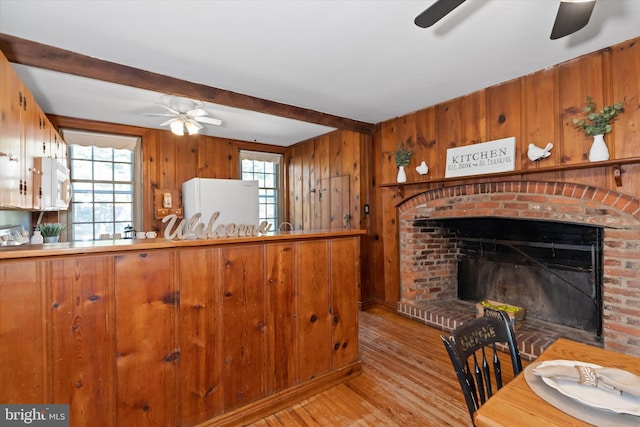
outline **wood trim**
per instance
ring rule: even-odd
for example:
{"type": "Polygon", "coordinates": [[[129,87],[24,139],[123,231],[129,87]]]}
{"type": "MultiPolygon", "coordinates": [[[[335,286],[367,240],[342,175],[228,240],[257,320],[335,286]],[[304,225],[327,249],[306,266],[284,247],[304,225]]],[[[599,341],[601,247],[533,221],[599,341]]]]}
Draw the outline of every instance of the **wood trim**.
{"type": "Polygon", "coordinates": [[[223,105],[317,124],[369,134],[373,134],[374,125],[368,123],[250,96],[235,92],[191,82],[87,56],[44,44],[0,33],[0,49],[11,62],[99,80],[158,92],[188,97],[223,105]]]}
{"type": "MultiPolygon", "coordinates": [[[[374,297],[369,299],[359,302],[359,307],[360,311],[365,311],[373,309],[381,309],[393,313],[398,313],[397,304],[374,297]]],[[[403,314],[399,313],[401,315],[403,314]]]]}
{"type": "Polygon", "coordinates": [[[332,387],[354,378],[362,374],[362,362],[358,361],[325,375],[319,376],[312,381],[306,382],[233,410],[227,413],[209,420],[197,425],[197,427],[208,427],[212,426],[221,427],[243,425],[256,421],[264,417],[302,401],[332,387]]]}
{"type": "Polygon", "coordinates": [[[140,137],[150,131],[156,131],[156,129],[117,124],[113,123],[96,121],[92,120],[67,117],[63,116],[47,115],[47,117],[57,130],[64,128],[98,132],[136,136],[140,137]]]}
{"type": "Polygon", "coordinates": [[[509,177],[512,176],[537,174],[547,172],[557,172],[569,170],[574,170],[587,169],[613,166],[615,168],[621,165],[634,164],[640,163],[640,157],[631,157],[622,159],[614,159],[603,161],[567,165],[563,165],[544,167],[537,169],[526,169],[504,172],[482,175],[471,175],[462,177],[426,179],[422,181],[418,181],[401,183],[385,183],[379,184],[379,187],[395,187],[399,188],[409,186],[431,183],[452,182],[456,185],[461,182],[466,182],[470,180],[482,178],[509,177]]]}

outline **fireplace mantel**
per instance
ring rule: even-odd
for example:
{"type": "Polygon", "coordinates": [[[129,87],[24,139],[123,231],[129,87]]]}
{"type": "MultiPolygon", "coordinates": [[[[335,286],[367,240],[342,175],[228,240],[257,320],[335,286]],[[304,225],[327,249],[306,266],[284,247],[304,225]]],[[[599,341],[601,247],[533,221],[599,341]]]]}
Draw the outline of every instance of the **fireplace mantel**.
{"type": "MultiPolygon", "coordinates": [[[[617,181],[621,180],[620,166],[630,164],[635,164],[640,163],[640,157],[627,157],[629,158],[611,159],[606,161],[594,162],[589,162],[567,165],[545,166],[539,166],[538,163],[536,167],[529,169],[520,169],[512,171],[496,173],[485,175],[472,175],[463,177],[447,178],[440,176],[433,178],[422,177],[421,181],[413,181],[401,183],[396,182],[379,184],[379,187],[399,187],[413,186],[428,183],[456,182],[472,180],[489,177],[494,178],[507,178],[515,176],[519,176],[551,172],[586,169],[597,167],[608,167],[613,166],[613,174],[617,181]]],[[[622,185],[620,181],[618,185],[622,185]]]]}

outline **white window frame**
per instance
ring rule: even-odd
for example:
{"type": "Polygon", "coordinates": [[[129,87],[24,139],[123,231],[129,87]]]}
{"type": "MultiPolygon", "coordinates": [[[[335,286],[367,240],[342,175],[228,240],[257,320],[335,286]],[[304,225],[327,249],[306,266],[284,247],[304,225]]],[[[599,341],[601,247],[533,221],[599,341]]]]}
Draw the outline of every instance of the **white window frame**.
{"type": "MultiPolygon", "coordinates": [[[[264,152],[240,149],[239,154],[239,171],[240,179],[243,179],[243,169],[242,164],[243,160],[258,161],[276,163],[276,175],[275,180],[276,184],[274,188],[268,187],[259,187],[259,194],[268,189],[273,189],[275,192],[276,201],[275,206],[275,217],[272,223],[272,230],[277,230],[282,221],[284,189],[283,182],[283,172],[282,167],[283,159],[283,155],[279,153],[264,152]]],[[[260,221],[266,220],[271,222],[271,219],[267,217],[259,217],[260,221]]],[[[264,205],[262,196],[261,195],[259,205],[264,205]]]]}
{"type": "MultiPolygon", "coordinates": [[[[62,132],[63,137],[68,146],[69,161],[71,162],[71,145],[90,146],[103,148],[126,149],[133,151],[132,192],[132,198],[133,220],[131,225],[136,229],[136,225],[142,225],[142,205],[141,201],[143,196],[142,192],[141,141],[140,137],[84,131],[71,129],[63,129],[62,132]]],[[[73,231],[73,215],[71,211],[74,203],[70,203],[69,213],[67,216],[67,225],[70,232],[70,240],[74,241],[73,231]]],[[[120,233],[122,238],[122,230],[114,230],[114,233],[120,233]]],[[[94,235],[95,240],[100,237],[94,235]]]]}

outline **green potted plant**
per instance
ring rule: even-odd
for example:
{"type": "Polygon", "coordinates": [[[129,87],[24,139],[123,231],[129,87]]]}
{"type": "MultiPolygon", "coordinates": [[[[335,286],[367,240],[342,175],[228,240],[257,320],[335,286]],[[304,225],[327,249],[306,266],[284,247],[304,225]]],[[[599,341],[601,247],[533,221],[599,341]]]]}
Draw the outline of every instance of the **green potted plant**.
{"type": "Polygon", "coordinates": [[[45,243],[58,242],[60,235],[66,226],[65,224],[59,223],[43,223],[38,226],[45,243]]]}
{"type": "Polygon", "coordinates": [[[397,150],[393,152],[395,160],[396,166],[399,168],[397,178],[397,182],[401,183],[406,181],[406,174],[403,168],[408,165],[411,157],[413,153],[405,147],[404,143],[401,142],[398,146],[397,150]]]}
{"type": "Polygon", "coordinates": [[[574,127],[583,131],[585,135],[593,137],[593,143],[589,153],[589,161],[601,161],[609,159],[609,152],[604,140],[604,135],[612,130],[611,122],[616,118],[618,114],[624,111],[621,102],[606,106],[597,111],[595,104],[590,96],[587,96],[585,106],[583,110],[585,117],[581,118],[573,118],[574,127]]]}

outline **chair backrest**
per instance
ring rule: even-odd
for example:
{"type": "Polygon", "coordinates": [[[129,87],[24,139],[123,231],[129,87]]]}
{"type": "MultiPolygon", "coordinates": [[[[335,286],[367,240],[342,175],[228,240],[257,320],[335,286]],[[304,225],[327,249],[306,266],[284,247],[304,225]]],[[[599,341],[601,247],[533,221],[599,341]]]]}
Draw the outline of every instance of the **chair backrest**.
{"type": "Polygon", "coordinates": [[[505,312],[487,309],[484,317],[473,319],[462,324],[452,332],[450,337],[441,336],[457,375],[471,418],[473,423],[473,415],[482,404],[493,395],[494,385],[496,390],[502,388],[502,370],[497,353],[496,343],[503,343],[507,345],[511,358],[513,373],[514,377],[522,371],[522,364],[513,329],[508,316],[505,312]],[[488,360],[486,353],[487,347],[491,353],[488,360]]]}

